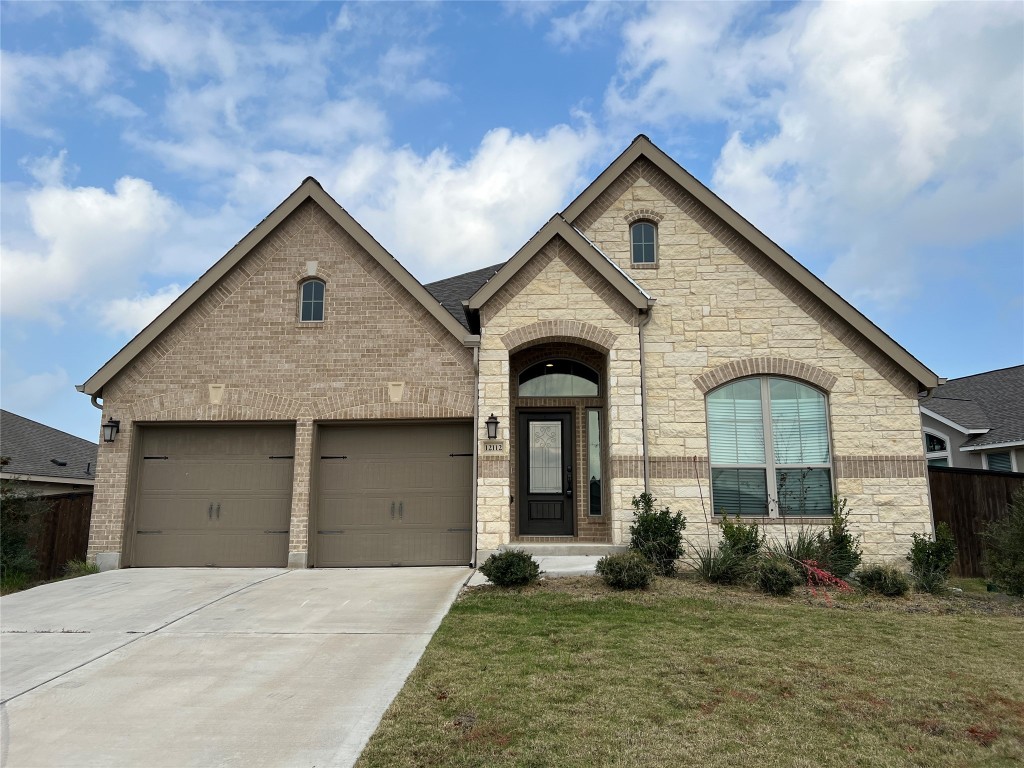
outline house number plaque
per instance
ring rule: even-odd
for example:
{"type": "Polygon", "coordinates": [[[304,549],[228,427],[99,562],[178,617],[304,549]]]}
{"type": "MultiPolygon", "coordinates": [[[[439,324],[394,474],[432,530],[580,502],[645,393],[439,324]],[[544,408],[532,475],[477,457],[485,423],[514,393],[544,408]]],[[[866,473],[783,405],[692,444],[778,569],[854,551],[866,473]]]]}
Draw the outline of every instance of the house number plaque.
{"type": "Polygon", "coordinates": [[[505,451],[504,446],[504,441],[500,440],[490,441],[488,440],[483,443],[483,454],[504,454],[505,451]]]}

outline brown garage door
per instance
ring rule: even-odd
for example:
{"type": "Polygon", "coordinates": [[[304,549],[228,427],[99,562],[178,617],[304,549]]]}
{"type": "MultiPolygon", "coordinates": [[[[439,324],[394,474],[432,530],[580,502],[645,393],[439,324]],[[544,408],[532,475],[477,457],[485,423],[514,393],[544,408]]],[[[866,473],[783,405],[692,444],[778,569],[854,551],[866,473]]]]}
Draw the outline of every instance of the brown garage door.
{"type": "Polygon", "coordinates": [[[141,434],[141,460],[132,566],[184,566],[283,567],[287,565],[288,538],[293,467],[294,429],[290,426],[215,426],[145,427],[141,434]]]}
{"type": "Polygon", "coordinates": [[[472,430],[469,424],[327,426],[320,429],[320,455],[315,564],[320,567],[415,565],[465,565],[471,561],[470,546],[472,463],[472,430]]]}

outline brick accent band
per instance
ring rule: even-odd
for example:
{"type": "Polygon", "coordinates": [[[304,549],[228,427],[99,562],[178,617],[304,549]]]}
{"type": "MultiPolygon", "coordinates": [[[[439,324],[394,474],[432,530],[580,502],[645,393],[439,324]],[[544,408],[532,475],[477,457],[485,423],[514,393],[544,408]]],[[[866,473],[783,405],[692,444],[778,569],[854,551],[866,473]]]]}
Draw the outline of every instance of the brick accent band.
{"type": "Polygon", "coordinates": [[[510,475],[510,463],[508,458],[503,458],[478,456],[478,475],[482,478],[501,478],[508,479],[510,475]]]}
{"type": "Polygon", "coordinates": [[[786,358],[768,357],[753,357],[733,361],[716,367],[694,378],[694,383],[701,392],[705,394],[715,388],[732,380],[755,375],[783,375],[805,380],[830,393],[837,380],[836,376],[821,368],[802,362],[786,358]]]}
{"type": "Polygon", "coordinates": [[[921,456],[909,455],[876,455],[872,456],[835,456],[833,464],[836,478],[912,478],[925,477],[927,472],[925,459],[921,456]]]}
{"type": "MultiPolygon", "coordinates": [[[[924,457],[911,455],[865,455],[861,456],[834,456],[833,466],[836,478],[908,478],[923,477],[927,474],[924,457]]],[[[662,456],[650,458],[651,479],[704,479],[710,476],[707,456],[662,456]]],[[[613,456],[611,460],[612,476],[618,478],[643,478],[643,457],[621,457],[613,456]]]]}
{"type": "Polygon", "coordinates": [[[618,337],[609,331],[581,321],[559,319],[538,322],[510,331],[499,338],[510,353],[539,341],[560,341],[577,343],[607,352],[612,349],[618,337]]]}

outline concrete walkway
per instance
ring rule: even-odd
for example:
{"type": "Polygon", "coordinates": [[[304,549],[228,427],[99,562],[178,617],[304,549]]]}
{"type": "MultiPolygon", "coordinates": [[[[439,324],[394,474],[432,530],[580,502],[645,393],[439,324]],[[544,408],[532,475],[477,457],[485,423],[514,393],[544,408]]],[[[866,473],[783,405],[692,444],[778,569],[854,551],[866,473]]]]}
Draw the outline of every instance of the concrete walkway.
{"type": "MultiPolygon", "coordinates": [[[[577,555],[567,555],[565,556],[534,556],[542,572],[542,578],[548,578],[583,575],[592,575],[596,573],[596,565],[601,556],[577,555]]],[[[477,586],[490,583],[488,579],[478,571],[475,571],[467,586],[477,586]]]]}
{"type": "Polygon", "coordinates": [[[348,766],[353,764],[385,711],[413,668],[470,572],[466,567],[344,570],[140,569],[114,571],[44,586],[0,599],[0,700],[0,766],[50,766],[154,766],[348,766]]]}

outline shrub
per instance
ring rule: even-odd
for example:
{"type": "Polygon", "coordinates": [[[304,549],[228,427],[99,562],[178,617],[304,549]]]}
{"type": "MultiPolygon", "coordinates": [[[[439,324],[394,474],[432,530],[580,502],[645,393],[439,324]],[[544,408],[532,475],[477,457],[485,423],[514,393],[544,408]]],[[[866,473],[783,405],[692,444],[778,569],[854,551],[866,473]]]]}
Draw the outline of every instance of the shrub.
{"type": "Polygon", "coordinates": [[[853,535],[849,530],[848,524],[849,512],[847,508],[847,499],[834,497],[832,518],[828,531],[820,535],[819,540],[821,545],[820,564],[828,571],[841,579],[846,577],[860,565],[862,554],[859,545],[859,537],[853,535]]]}
{"type": "MultiPolygon", "coordinates": [[[[17,573],[30,578],[36,576],[38,565],[32,543],[49,505],[44,499],[34,494],[20,482],[0,479],[0,579],[11,584],[17,573]]],[[[6,466],[8,460],[4,457],[0,462],[0,466],[6,466]]]]}
{"type": "Polygon", "coordinates": [[[785,560],[774,557],[769,557],[762,560],[757,567],[755,579],[758,587],[766,593],[778,596],[786,596],[792,593],[795,587],[801,583],[801,578],[795,567],[785,560]]]}
{"type": "Polygon", "coordinates": [[[632,505],[635,511],[635,520],[630,529],[631,539],[630,547],[644,556],[661,575],[672,575],[676,569],[676,561],[683,555],[682,534],[687,522],[681,513],[672,513],[668,507],[655,511],[654,506],[656,499],[649,493],[644,493],[632,499],[632,505]]]}
{"type": "Polygon", "coordinates": [[[984,546],[983,564],[988,578],[1009,595],[1024,596],[1024,488],[1014,492],[1007,517],[989,524],[982,535],[984,546]]]}
{"type": "Polygon", "coordinates": [[[74,578],[99,573],[99,569],[97,565],[83,560],[70,560],[62,567],[62,574],[63,578],[74,578]]]}
{"type": "Polygon", "coordinates": [[[727,514],[723,514],[721,529],[723,538],[718,547],[727,546],[739,557],[746,560],[757,556],[762,550],[766,537],[760,533],[758,523],[744,524],[738,516],[734,524],[729,518],[727,514]]]}
{"type": "Polygon", "coordinates": [[[771,555],[787,560],[801,562],[809,561],[822,562],[826,545],[824,532],[801,526],[793,537],[787,531],[784,540],[779,542],[773,542],[770,546],[771,555]]]}
{"type": "Polygon", "coordinates": [[[530,554],[520,550],[507,550],[489,556],[485,562],[479,569],[491,582],[500,587],[524,586],[536,581],[541,573],[538,564],[530,554]]]}
{"type": "Polygon", "coordinates": [[[872,565],[860,569],[855,575],[863,591],[880,594],[887,597],[897,597],[905,595],[910,590],[910,582],[905,573],[897,567],[889,565],[872,565]]]}
{"type": "Polygon", "coordinates": [[[727,545],[723,547],[721,543],[718,549],[698,547],[695,548],[696,571],[703,580],[710,583],[723,584],[733,584],[742,580],[749,572],[746,560],[740,556],[727,545]]]}
{"type": "Polygon", "coordinates": [[[934,540],[928,536],[914,533],[911,550],[907,557],[914,580],[915,587],[920,590],[935,594],[944,593],[956,553],[955,541],[947,523],[938,523],[934,540]]]}
{"type": "Polygon", "coordinates": [[[644,556],[637,551],[633,550],[628,552],[615,554],[603,557],[598,562],[596,567],[597,573],[601,575],[607,585],[613,588],[627,590],[648,588],[655,576],[655,568],[644,556]]]}

